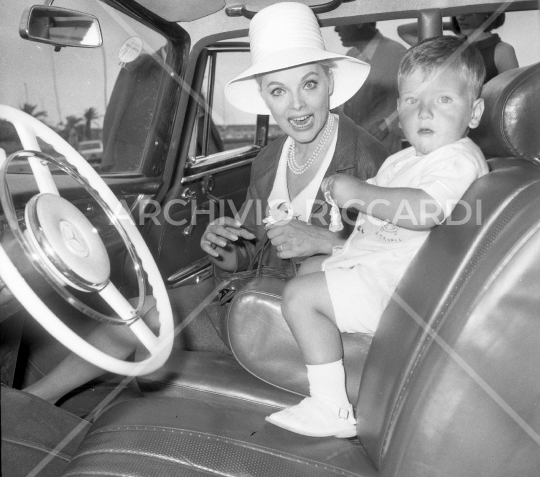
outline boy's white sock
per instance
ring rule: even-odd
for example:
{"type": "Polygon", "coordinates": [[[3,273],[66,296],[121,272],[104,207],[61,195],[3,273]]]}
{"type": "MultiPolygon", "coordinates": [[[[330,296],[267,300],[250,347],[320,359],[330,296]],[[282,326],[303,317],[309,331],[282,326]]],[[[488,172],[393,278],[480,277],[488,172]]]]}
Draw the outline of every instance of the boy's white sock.
{"type": "Polygon", "coordinates": [[[320,365],[307,365],[311,396],[302,400],[299,404],[272,414],[265,418],[268,422],[287,430],[311,437],[325,437],[334,436],[340,438],[348,438],[356,436],[356,422],[352,407],[348,400],[345,385],[345,374],[342,360],[320,365]]]}
{"type": "Polygon", "coordinates": [[[345,380],[345,373],[342,359],[338,361],[319,365],[307,365],[308,380],[310,387],[310,395],[313,397],[321,398],[347,410],[351,408],[346,391],[345,380]]]}

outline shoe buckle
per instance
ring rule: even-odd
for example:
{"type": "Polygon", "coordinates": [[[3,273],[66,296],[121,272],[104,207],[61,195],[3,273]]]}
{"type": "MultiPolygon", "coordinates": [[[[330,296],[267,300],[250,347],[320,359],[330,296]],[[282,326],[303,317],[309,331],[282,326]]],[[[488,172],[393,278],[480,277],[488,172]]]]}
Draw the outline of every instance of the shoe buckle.
{"type": "Polygon", "coordinates": [[[349,411],[343,408],[340,408],[338,414],[339,418],[344,419],[348,419],[349,415],[349,411]]]}

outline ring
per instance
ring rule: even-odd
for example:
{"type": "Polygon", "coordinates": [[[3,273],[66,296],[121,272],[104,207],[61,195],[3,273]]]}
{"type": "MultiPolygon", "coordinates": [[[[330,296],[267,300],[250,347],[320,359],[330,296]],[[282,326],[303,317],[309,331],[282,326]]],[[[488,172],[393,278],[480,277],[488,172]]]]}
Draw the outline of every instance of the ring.
{"type": "Polygon", "coordinates": [[[282,250],[282,245],[278,245],[278,246],[277,248],[280,253],[282,250]]]}

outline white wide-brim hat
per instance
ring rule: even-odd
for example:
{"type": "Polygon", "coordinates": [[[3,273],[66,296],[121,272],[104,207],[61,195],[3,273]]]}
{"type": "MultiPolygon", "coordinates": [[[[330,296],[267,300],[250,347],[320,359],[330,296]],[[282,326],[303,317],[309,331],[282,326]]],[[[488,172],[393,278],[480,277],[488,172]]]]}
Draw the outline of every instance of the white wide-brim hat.
{"type": "Polygon", "coordinates": [[[253,18],[250,24],[249,35],[251,51],[252,66],[227,84],[225,88],[225,95],[231,104],[241,110],[253,114],[267,115],[271,113],[263,101],[255,76],[261,74],[326,60],[334,61],[336,67],[332,67],[334,86],[330,99],[330,109],[340,106],[353,96],[360,88],[369,74],[370,65],[354,58],[326,51],[320,28],[315,15],[309,7],[301,3],[285,2],[275,4],[260,10],[253,18]]]}

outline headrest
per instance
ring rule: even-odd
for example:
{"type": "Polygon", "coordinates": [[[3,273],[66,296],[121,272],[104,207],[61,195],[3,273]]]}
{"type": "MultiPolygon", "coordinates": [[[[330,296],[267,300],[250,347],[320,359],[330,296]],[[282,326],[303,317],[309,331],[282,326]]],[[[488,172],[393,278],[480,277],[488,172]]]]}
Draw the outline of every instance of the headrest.
{"type": "Polygon", "coordinates": [[[495,77],[483,86],[482,96],[485,101],[485,110],[478,128],[471,130],[469,136],[482,150],[487,157],[505,157],[512,156],[540,164],[540,62],[530,66],[509,70],[495,77]]]}

